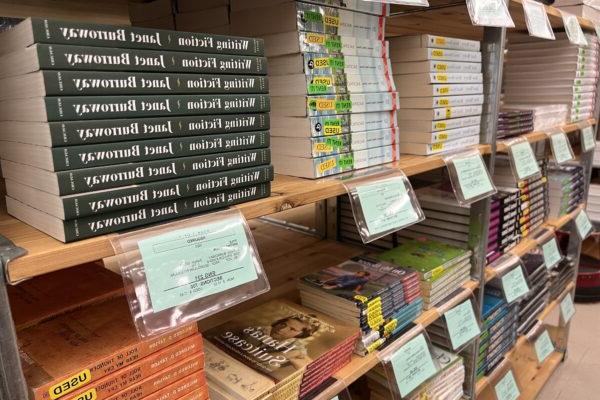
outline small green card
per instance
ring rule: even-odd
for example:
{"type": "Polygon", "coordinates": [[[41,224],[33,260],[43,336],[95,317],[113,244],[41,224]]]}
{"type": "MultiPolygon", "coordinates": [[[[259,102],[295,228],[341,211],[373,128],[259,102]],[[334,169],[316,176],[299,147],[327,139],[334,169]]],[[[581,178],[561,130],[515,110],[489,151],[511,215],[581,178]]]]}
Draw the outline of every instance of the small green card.
{"type": "Polygon", "coordinates": [[[540,169],[530,144],[528,141],[523,141],[510,146],[510,150],[513,160],[518,180],[522,180],[540,173],[540,169]]]}
{"type": "Polygon", "coordinates": [[[501,281],[503,289],[506,299],[507,303],[511,303],[529,292],[530,288],[529,288],[523,273],[523,270],[520,264],[502,276],[501,281]]]}
{"type": "Polygon", "coordinates": [[[143,263],[153,311],[157,312],[191,302],[200,298],[227,290],[257,279],[257,274],[244,227],[238,220],[230,218],[221,221],[203,224],[195,227],[180,229],[139,241],[138,244],[143,263]]]}
{"type": "Polygon", "coordinates": [[[479,336],[481,332],[474,313],[471,301],[467,300],[444,313],[452,346],[454,350],[459,349],[462,345],[479,336]]]}
{"type": "Polygon", "coordinates": [[[569,161],[573,159],[573,155],[569,141],[567,137],[564,133],[557,133],[550,136],[552,150],[554,155],[555,161],[559,164],[569,161]]]}
{"type": "Polygon", "coordinates": [[[565,323],[569,322],[575,313],[575,307],[572,298],[570,294],[567,294],[561,302],[560,304],[561,312],[563,320],[565,323]]]}
{"type": "Polygon", "coordinates": [[[396,177],[394,178],[364,185],[357,186],[356,189],[366,224],[370,235],[377,234],[382,232],[398,230],[419,220],[419,216],[414,208],[402,177],[396,177]]]}
{"type": "Polygon", "coordinates": [[[554,351],[554,346],[547,330],[544,330],[540,336],[537,339],[534,344],[536,355],[540,364],[544,362],[549,355],[554,351]]]}
{"type": "Polygon", "coordinates": [[[583,151],[586,152],[594,150],[596,145],[594,126],[589,126],[587,127],[582,129],[581,132],[581,139],[583,147],[583,151]]]}
{"type": "Polygon", "coordinates": [[[547,269],[551,269],[559,263],[562,258],[555,236],[541,246],[543,254],[544,261],[547,269]]]}
{"type": "Polygon", "coordinates": [[[437,370],[429,349],[425,336],[421,333],[401,347],[391,358],[391,363],[401,397],[405,397],[409,394],[424,382],[436,374],[437,370]]]}
{"type": "Polygon", "coordinates": [[[579,235],[582,240],[586,238],[591,232],[593,228],[592,224],[586,212],[583,210],[576,216],[575,221],[576,227],[579,235]]]}
{"type": "Polygon", "coordinates": [[[486,194],[491,194],[495,192],[494,186],[491,181],[487,170],[480,155],[476,154],[471,156],[460,158],[458,157],[453,160],[463,198],[467,201],[486,194]]]}
{"type": "Polygon", "coordinates": [[[520,397],[520,392],[517,386],[512,370],[509,370],[505,375],[495,386],[495,390],[496,396],[498,400],[516,400],[520,397]]]}

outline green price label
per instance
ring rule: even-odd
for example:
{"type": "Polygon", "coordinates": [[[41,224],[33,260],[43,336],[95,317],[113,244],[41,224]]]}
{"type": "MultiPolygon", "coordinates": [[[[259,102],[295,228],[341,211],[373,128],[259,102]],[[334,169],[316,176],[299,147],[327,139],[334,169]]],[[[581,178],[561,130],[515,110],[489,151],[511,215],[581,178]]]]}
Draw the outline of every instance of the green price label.
{"type": "Polygon", "coordinates": [[[535,342],[534,345],[536,355],[540,364],[544,362],[550,354],[554,353],[554,346],[547,330],[544,330],[535,342]]]}
{"type": "Polygon", "coordinates": [[[562,317],[564,322],[567,323],[571,320],[575,313],[575,307],[572,298],[570,294],[567,294],[562,301],[561,300],[560,306],[562,317]]]}
{"type": "Polygon", "coordinates": [[[342,47],[342,44],[341,39],[335,38],[327,38],[325,42],[325,46],[328,50],[333,52],[337,52],[341,51],[342,47]]]}
{"type": "Polygon", "coordinates": [[[341,169],[349,169],[353,168],[354,164],[354,161],[353,156],[341,156],[338,161],[338,164],[341,169]]]}
{"type": "Polygon", "coordinates": [[[305,11],[304,14],[304,20],[308,22],[318,23],[322,23],[323,21],[323,17],[320,13],[312,11],[305,11]]]}
{"type": "Polygon", "coordinates": [[[335,107],[336,111],[341,113],[346,112],[350,112],[352,109],[352,101],[350,100],[337,100],[335,103],[335,107]]]}
{"type": "Polygon", "coordinates": [[[308,87],[308,94],[326,94],[327,92],[327,86],[323,84],[309,84],[308,87]]]}
{"type": "Polygon", "coordinates": [[[559,164],[569,161],[573,159],[573,155],[569,141],[567,137],[564,133],[557,133],[550,136],[552,150],[554,155],[555,161],[559,164]]]}
{"type": "Polygon", "coordinates": [[[519,264],[518,266],[505,274],[501,279],[503,289],[507,303],[511,303],[529,292],[529,288],[524,276],[522,267],[519,264]]]}
{"type": "Polygon", "coordinates": [[[345,67],[345,62],[344,58],[334,57],[330,57],[329,60],[329,64],[330,68],[335,69],[344,69],[345,67]]]}
{"type": "Polygon", "coordinates": [[[491,181],[487,170],[480,155],[476,153],[476,155],[460,158],[455,158],[453,162],[457,175],[459,184],[464,200],[467,201],[481,196],[494,194],[495,189],[491,181]]]}
{"type": "Polygon", "coordinates": [[[586,212],[582,210],[576,217],[575,220],[576,228],[579,235],[582,240],[586,238],[591,232],[593,228],[592,224],[586,212]]]}
{"type": "Polygon", "coordinates": [[[471,301],[468,300],[464,302],[444,313],[453,349],[456,350],[471,340],[479,336],[481,332],[474,313],[471,301]]]}
{"type": "Polygon", "coordinates": [[[528,141],[523,141],[510,146],[510,153],[512,157],[515,169],[517,180],[523,180],[540,173],[540,169],[530,144],[528,141]]]}
{"type": "Polygon", "coordinates": [[[500,400],[516,400],[520,397],[520,393],[511,369],[505,375],[494,387],[497,399],[500,400]]]}
{"type": "Polygon", "coordinates": [[[593,126],[589,126],[581,130],[581,139],[583,146],[583,150],[586,152],[594,150],[596,145],[595,134],[593,126]]]}
{"type": "Polygon", "coordinates": [[[547,242],[542,245],[542,249],[544,261],[547,269],[551,269],[559,263],[562,258],[556,239],[557,238],[552,238],[547,242]]]}
{"type": "Polygon", "coordinates": [[[338,118],[336,119],[324,119],[323,122],[324,126],[328,127],[333,126],[337,126],[341,127],[342,125],[342,120],[338,118]]]}
{"type": "Polygon", "coordinates": [[[425,338],[423,334],[420,334],[412,339],[403,346],[394,354],[390,360],[395,378],[400,392],[401,397],[405,397],[413,391],[424,382],[436,374],[437,370],[425,338]]]}
{"type": "Polygon", "coordinates": [[[344,141],[340,138],[327,138],[325,141],[326,144],[334,148],[335,149],[339,149],[343,147],[344,145],[344,141]]]}

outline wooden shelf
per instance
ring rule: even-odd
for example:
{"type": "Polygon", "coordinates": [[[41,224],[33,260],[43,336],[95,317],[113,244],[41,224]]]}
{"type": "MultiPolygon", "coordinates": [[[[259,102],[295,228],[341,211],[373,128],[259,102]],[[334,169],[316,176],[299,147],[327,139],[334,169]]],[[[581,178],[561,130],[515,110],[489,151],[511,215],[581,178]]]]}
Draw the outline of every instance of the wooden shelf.
{"type": "MultiPolygon", "coordinates": [[[[527,28],[522,4],[522,0],[510,0],[509,5],[509,11],[515,23],[515,29],[522,30],[526,30],[527,28]]],[[[560,29],[564,28],[561,14],[558,8],[551,6],[545,6],[549,19],[550,23],[554,29],[560,29]]],[[[583,30],[593,31],[595,30],[595,26],[593,22],[582,17],[578,17],[579,22],[583,30]]]]}

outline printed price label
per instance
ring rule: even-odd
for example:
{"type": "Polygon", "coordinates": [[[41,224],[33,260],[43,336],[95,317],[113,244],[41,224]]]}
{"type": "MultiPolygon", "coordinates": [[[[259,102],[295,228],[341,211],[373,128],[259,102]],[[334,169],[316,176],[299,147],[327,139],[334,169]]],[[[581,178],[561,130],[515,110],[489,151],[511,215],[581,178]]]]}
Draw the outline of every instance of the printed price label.
{"type": "Polygon", "coordinates": [[[390,360],[399,390],[402,397],[406,396],[428,379],[437,373],[436,367],[432,357],[426,340],[424,334],[420,334],[412,339],[403,346],[394,354],[390,360]]]}
{"type": "Polygon", "coordinates": [[[547,12],[545,7],[543,4],[533,0],[522,0],[522,3],[526,19],[526,24],[530,35],[533,36],[545,39],[554,40],[555,36],[548,18],[547,12]]]}
{"type": "Polygon", "coordinates": [[[573,153],[568,139],[565,133],[558,133],[550,135],[551,146],[555,160],[559,164],[564,163],[573,159],[573,153]]]}
{"type": "Polygon", "coordinates": [[[522,267],[519,263],[517,267],[508,272],[502,276],[501,281],[502,286],[505,296],[507,303],[511,303],[528,293],[530,289],[524,276],[522,267]]]}
{"type": "Polygon", "coordinates": [[[594,150],[596,145],[594,126],[588,126],[582,129],[581,130],[581,141],[583,146],[583,150],[584,152],[588,152],[594,150]]]}
{"type": "Polygon", "coordinates": [[[480,153],[465,157],[457,157],[452,160],[455,169],[458,182],[463,199],[467,202],[493,194],[497,191],[492,183],[480,153]]]}
{"type": "Polygon", "coordinates": [[[243,224],[236,219],[231,218],[217,222],[207,223],[194,227],[180,229],[139,241],[138,245],[143,263],[153,311],[157,312],[187,303],[200,298],[227,290],[257,279],[257,272],[243,224]]]}
{"type": "Polygon", "coordinates": [[[554,351],[554,346],[547,330],[544,330],[540,336],[537,339],[534,344],[536,355],[540,364],[544,362],[549,355],[554,351]]]}
{"type": "Polygon", "coordinates": [[[516,400],[520,397],[520,392],[516,383],[512,370],[509,370],[499,382],[494,387],[497,399],[500,400],[516,400]]]}
{"type": "Polygon", "coordinates": [[[468,300],[449,310],[444,313],[453,349],[456,350],[471,340],[479,336],[481,332],[474,313],[471,301],[468,300]]]}
{"type": "Polygon", "coordinates": [[[582,240],[586,238],[590,234],[593,229],[593,226],[586,212],[583,210],[576,216],[575,221],[577,232],[579,236],[582,240]]]}
{"type": "Polygon", "coordinates": [[[419,216],[412,203],[404,181],[401,177],[394,177],[377,182],[358,186],[357,185],[356,189],[362,211],[370,235],[388,231],[395,231],[419,221],[419,216]]]}
{"type": "Polygon", "coordinates": [[[571,294],[567,294],[561,302],[560,304],[561,314],[564,322],[567,323],[571,320],[575,313],[575,309],[571,294]]]}
{"type": "Polygon", "coordinates": [[[510,155],[512,159],[517,179],[522,180],[540,174],[540,169],[530,144],[528,141],[523,141],[511,145],[509,149],[510,155]]]}
{"type": "Polygon", "coordinates": [[[555,236],[541,246],[543,254],[544,261],[547,269],[551,269],[559,263],[562,258],[555,236]]]}
{"type": "Polygon", "coordinates": [[[509,13],[506,3],[502,0],[467,0],[467,6],[471,20],[473,25],[483,26],[504,27],[515,27],[514,23],[509,13]]]}
{"type": "Polygon", "coordinates": [[[563,24],[569,40],[572,44],[584,46],[588,46],[588,44],[584,34],[578,20],[577,16],[565,12],[560,10],[562,16],[563,24]]]}

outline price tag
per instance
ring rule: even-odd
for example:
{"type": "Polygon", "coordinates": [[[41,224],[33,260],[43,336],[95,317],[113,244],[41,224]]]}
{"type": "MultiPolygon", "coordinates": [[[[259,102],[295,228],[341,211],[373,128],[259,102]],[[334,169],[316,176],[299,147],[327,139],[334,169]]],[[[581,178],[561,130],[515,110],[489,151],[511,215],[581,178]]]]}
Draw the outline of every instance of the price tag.
{"type": "Polygon", "coordinates": [[[581,240],[585,239],[592,232],[593,226],[586,212],[582,210],[575,219],[575,221],[577,232],[581,240]]]}
{"type": "Polygon", "coordinates": [[[523,271],[521,265],[517,265],[517,267],[508,272],[501,277],[501,282],[507,303],[511,303],[523,296],[527,294],[530,290],[527,282],[524,276],[523,271]]]}
{"type": "Polygon", "coordinates": [[[581,130],[581,140],[584,152],[588,152],[594,150],[596,145],[595,134],[593,126],[588,126],[582,129],[581,130]]]}
{"type": "Polygon", "coordinates": [[[393,369],[394,374],[400,393],[403,398],[409,394],[428,379],[436,374],[437,370],[429,349],[425,336],[421,333],[401,347],[392,357],[390,361],[393,369]]]}
{"type": "Polygon", "coordinates": [[[520,397],[520,392],[516,383],[512,370],[509,370],[499,382],[495,386],[495,390],[496,396],[498,400],[516,400],[520,397]]]}
{"type": "Polygon", "coordinates": [[[554,346],[547,330],[544,330],[535,342],[534,345],[536,355],[540,364],[544,362],[549,355],[554,351],[554,346]]]}
{"type": "Polygon", "coordinates": [[[396,177],[376,182],[355,187],[366,225],[370,234],[378,234],[382,232],[399,230],[401,228],[419,221],[420,217],[418,213],[414,208],[402,177],[396,177]]]}
{"type": "Polygon", "coordinates": [[[561,300],[560,306],[562,317],[564,322],[567,323],[570,321],[575,313],[575,309],[571,294],[567,294],[562,301],[561,300]]]}
{"type": "Polygon", "coordinates": [[[517,180],[522,180],[540,174],[540,169],[531,146],[527,140],[510,145],[509,152],[512,159],[517,180]]]}
{"type": "Polygon", "coordinates": [[[522,3],[526,19],[526,23],[528,31],[531,36],[539,37],[545,39],[554,40],[555,36],[548,18],[546,9],[543,4],[533,0],[522,0],[522,3]]]}
{"type": "Polygon", "coordinates": [[[138,244],[144,267],[153,313],[184,304],[203,297],[224,291],[257,279],[257,273],[245,230],[242,223],[232,218],[176,230],[139,241],[138,244]]]}
{"type": "Polygon", "coordinates": [[[565,12],[560,10],[562,16],[563,24],[569,40],[572,44],[584,46],[588,46],[588,44],[584,34],[578,20],[577,16],[565,12]]]}
{"type": "Polygon", "coordinates": [[[481,332],[474,313],[471,301],[467,300],[444,313],[453,349],[456,350],[471,340],[479,336],[481,332]]]}
{"type": "Polygon", "coordinates": [[[478,153],[467,155],[454,155],[444,159],[449,170],[452,185],[456,195],[457,199],[460,204],[469,204],[489,196],[495,193],[496,189],[491,180],[491,178],[480,154],[478,153]]]}
{"type": "Polygon", "coordinates": [[[554,155],[555,161],[559,164],[561,164],[568,161],[573,160],[573,153],[568,139],[565,133],[556,133],[550,135],[551,147],[554,155]]]}
{"type": "Polygon", "coordinates": [[[509,13],[506,3],[502,0],[467,0],[467,6],[471,20],[473,25],[482,26],[505,27],[515,27],[514,23],[509,13]]]}
{"type": "Polygon", "coordinates": [[[547,269],[551,269],[559,263],[562,258],[555,236],[541,246],[543,254],[544,261],[547,269]]]}

